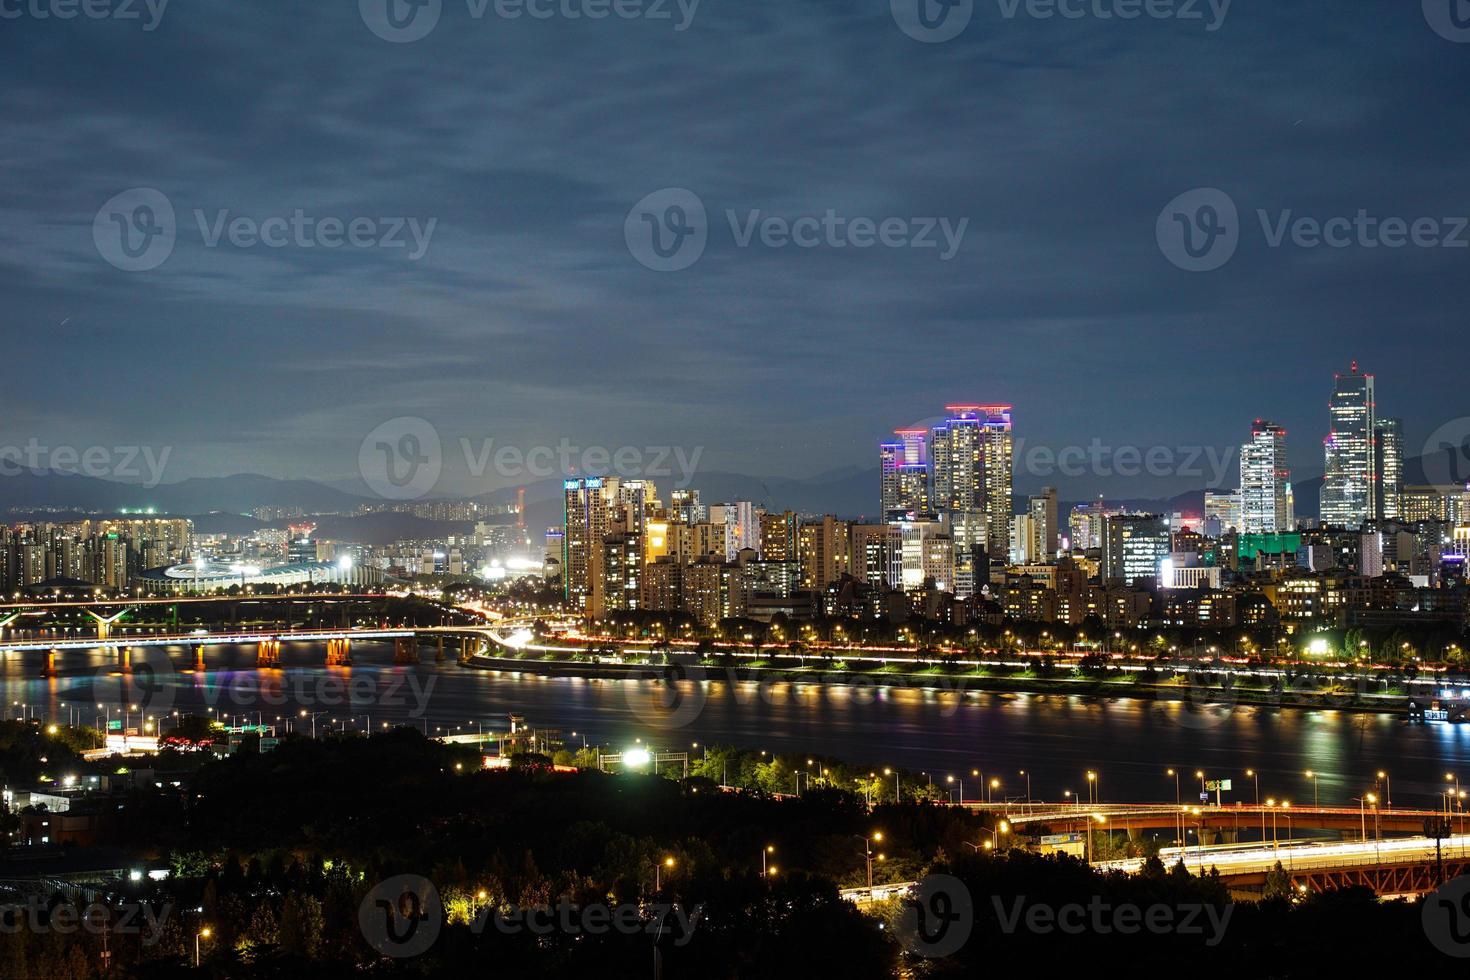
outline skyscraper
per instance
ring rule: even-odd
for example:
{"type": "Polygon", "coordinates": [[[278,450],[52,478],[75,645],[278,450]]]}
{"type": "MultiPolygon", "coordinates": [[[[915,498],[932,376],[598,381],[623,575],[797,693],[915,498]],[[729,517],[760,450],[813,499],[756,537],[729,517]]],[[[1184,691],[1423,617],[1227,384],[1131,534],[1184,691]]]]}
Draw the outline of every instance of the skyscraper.
{"type": "Polygon", "coordinates": [[[1375,467],[1379,482],[1377,498],[1377,517],[1392,519],[1400,517],[1403,482],[1403,424],[1400,418],[1384,418],[1378,420],[1376,427],[1375,450],[1375,467]]]}
{"type": "Polygon", "coordinates": [[[562,573],[564,594],[572,610],[596,617],[602,613],[603,556],[603,539],[610,533],[612,523],[617,517],[620,481],[616,478],[587,478],[564,480],[564,527],[562,573]]]}
{"type": "Polygon", "coordinates": [[[1378,488],[1374,439],[1376,430],[1374,377],[1360,372],[1355,360],[1348,375],[1336,375],[1333,393],[1330,400],[1331,430],[1325,441],[1325,475],[1320,497],[1321,520],[1323,524],[1355,529],[1378,514],[1376,496],[1378,488]]]}
{"type": "Polygon", "coordinates": [[[1003,560],[1009,550],[1013,478],[1013,449],[1011,405],[948,405],[949,416],[932,433],[934,507],[948,523],[956,554],[956,579],[963,584],[972,573],[981,571],[976,584],[988,578],[988,570],[972,569],[975,548],[984,548],[991,558],[1003,560]]]}
{"type": "Polygon", "coordinates": [[[1291,518],[1287,497],[1290,471],[1287,465],[1285,445],[1286,430],[1273,422],[1257,419],[1253,427],[1251,441],[1242,447],[1240,462],[1243,531],[1247,533],[1273,533],[1289,531],[1291,518]]]}
{"type": "Polygon", "coordinates": [[[880,443],[880,462],[882,485],[881,516],[886,520],[912,513],[928,513],[934,510],[931,496],[927,441],[929,433],[923,429],[900,429],[895,433],[901,439],[880,443]]]}

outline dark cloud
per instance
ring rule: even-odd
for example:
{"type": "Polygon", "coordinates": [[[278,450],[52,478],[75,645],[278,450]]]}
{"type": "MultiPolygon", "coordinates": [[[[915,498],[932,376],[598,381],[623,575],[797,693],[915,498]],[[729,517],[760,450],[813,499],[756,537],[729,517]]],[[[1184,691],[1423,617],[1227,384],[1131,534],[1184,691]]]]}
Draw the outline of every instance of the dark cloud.
{"type": "Polygon", "coordinates": [[[945,44],[918,44],[897,29],[885,3],[703,0],[685,32],[661,21],[471,18],[465,0],[444,0],[441,23],[421,42],[390,45],[366,29],[354,2],[272,5],[174,0],[153,32],[123,21],[0,20],[1,324],[10,366],[0,442],[165,442],[175,447],[170,477],[251,471],[322,478],[351,477],[365,432],[405,413],[432,419],[448,442],[704,445],[704,466],[774,476],[871,463],[874,442],[891,428],[957,398],[1010,401],[1031,444],[1222,445],[1243,440],[1257,415],[1285,421],[1300,466],[1317,466],[1330,375],[1355,357],[1378,374],[1380,411],[1406,417],[1410,444],[1463,410],[1458,375],[1435,369],[1463,343],[1467,249],[1269,248],[1254,214],[1418,216],[1470,215],[1463,102],[1470,50],[1430,31],[1417,4],[1234,4],[1218,31],[1180,20],[1007,19],[998,0],[978,0],[967,31],[945,44]],[[787,219],[822,215],[968,218],[962,250],[946,263],[933,250],[736,247],[723,213],[755,210],[787,219]],[[206,247],[192,212],[266,219],[301,209],[314,217],[438,219],[428,252],[416,262],[399,250],[206,247]],[[1163,204],[1196,186],[1225,189],[1242,211],[1242,245],[1224,269],[1192,275],[1170,265],[1153,238],[1163,204]],[[659,275],[633,261],[622,238],[629,207],[664,186],[695,190],[711,214],[710,246],[691,269],[659,275]],[[160,189],[179,212],[179,239],[169,260],[153,272],[123,273],[98,257],[91,224],[104,200],[137,186],[160,189]]]}

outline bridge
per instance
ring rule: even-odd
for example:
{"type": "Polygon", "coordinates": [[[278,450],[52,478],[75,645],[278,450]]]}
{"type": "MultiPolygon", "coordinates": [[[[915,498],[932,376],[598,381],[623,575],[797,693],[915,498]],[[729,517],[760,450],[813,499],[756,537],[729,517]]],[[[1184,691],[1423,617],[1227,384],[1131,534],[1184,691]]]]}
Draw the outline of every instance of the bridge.
{"type": "MultiPolygon", "coordinates": [[[[1274,835],[1271,828],[1290,836],[1294,829],[1307,828],[1334,831],[1357,838],[1376,833],[1422,834],[1426,819],[1444,819],[1445,811],[1437,809],[1390,808],[1381,806],[1339,807],[1286,803],[1274,805],[1240,803],[1221,805],[1159,804],[986,804],[966,802],[963,807],[1001,817],[1017,829],[1047,827],[1060,831],[1078,832],[1085,829],[1123,831],[1134,837],[1147,830],[1188,828],[1207,833],[1212,830],[1228,842],[1242,831],[1260,832],[1263,838],[1274,835]]],[[[1455,819],[1462,819],[1467,815],[1455,812],[1455,819]]]]}
{"type": "Polygon", "coordinates": [[[412,664],[421,662],[420,648],[425,638],[436,643],[436,662],[446,661],[446,640],[457,637],[461,643],[455,659],[464,664],[486,646],[488,629],[470,626],[430,626],[424,627],[264,630],[146,634],[136,636],[62,639],[55,638],[0,641],[0,653],[40,654],[43,659],[42,676],[55,676],[62,652],[70,650],[110,650],[116,654],[118,670],[131,673],[136,651],[152,647],[191,647],[194,652],[194,670],[206,670],[205,649],[212,646],[256,646],[258,668],[279,668],[282,643],[325,643],[326,666],[347,666],[351,664],[351,646],[354,640],[392,640],[395,644],[394,664],[412,664]]]}
{"type": "MultiPolygon", "coordinates": [[[[1383,897],[1421,895],[1435,889],[1444,880],[1470,872],[1470,835],[1457,835],[1437,841],[1426,837],[1323,843],[1294,843],[1282,846],[1167,848],[1160,850],[1159,859],[1168,867],[1181,862],[1196,875],[1215,870],[1232,891],[1259,892],[1279,863],[1294,892],[1319,892],[1357,886],[1367,887],[1383,897]]],[[[1095,863],[1098,870],[1136,874],[1142,872],[1142,858],[1095,863]]]]}

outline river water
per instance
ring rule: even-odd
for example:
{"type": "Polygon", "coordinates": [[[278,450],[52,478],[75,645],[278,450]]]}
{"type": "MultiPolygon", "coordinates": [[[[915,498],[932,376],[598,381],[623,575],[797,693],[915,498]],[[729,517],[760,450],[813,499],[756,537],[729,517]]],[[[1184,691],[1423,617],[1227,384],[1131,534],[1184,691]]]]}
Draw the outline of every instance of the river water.
{"type": "Polygon", "coordinates": [[[110,652],[82,651],[63,653],[57,677],[42,678],[37,654],[6,653],[0,671],[6,717],[35,716],[94,725],[123,716],[136,729],[140,717],[213,711],[231,721],[297,726],[297,731],[337,724],[359,729],[409,723],[432,734],[504,729],[508,713],[522,714],[531,725],[562,730],[573,747],[586,740],[620,751],[638,739],[677,751],[713,742],[784,753],[818,753],[876,767],[887,766],[965,778],[967,799],[981,795],[972,769],[1003,782],[995,797],[1026,797],[1029,771],[1032,798],[1059,800],[1067,789],[1086,797],[1086,771],[1094,771],[1102,801],[1172,801],[1176,790],[1170,767],[1185,774],[1180,787],[1185,800],[1200,793],[1195,771],[1234,782],[1225,800],[1254,800],[1256,783],[1244,770],[1258,771],[1260,794],[1310,804],[1316,789],[1322,802],[1345,805],[1372,788],[1377,770],[1387,771],[1394,804],[1438,807],[1447,772],[1458,774],[1470,790],[1470,725],[1410,724],[1400,716],[1223,705],[1196,709],[1180,703],[917,688],[682,680],[672,691],[651,680],[557,678],[434,664],[428,646],[421,666],[393,666],[391,643],[354,643],[352,667],[323,668],[322,645],[286,644],[280,671],[255,671],[253,647],[209,647],[207,673],[192,672],[190,651],[149,647],[135,655],[132,676],[120,675],[110,652]]]}

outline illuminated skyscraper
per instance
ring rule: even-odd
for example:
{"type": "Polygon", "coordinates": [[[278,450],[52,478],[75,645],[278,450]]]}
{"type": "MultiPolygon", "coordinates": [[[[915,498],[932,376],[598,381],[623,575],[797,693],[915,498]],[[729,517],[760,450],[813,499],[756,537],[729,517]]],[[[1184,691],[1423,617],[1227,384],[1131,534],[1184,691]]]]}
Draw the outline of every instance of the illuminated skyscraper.
{"type": "Polygon", "coordinates": [[[1289,531],[1291,518],[1287,497],[1290,471],[1287,465],[1285,444],[1286,430],[1273,422],[1257,419],[1253,427],[1251,441],[1242,447],[1240,461],[1243,532],[1248,533],[1273,533],[1289,531]]]}
{"type": "Polygon", "coordinates": [[[1375,446],[1375,468],[1379,482],[1377,498],[1377,517],[1392,519],[1400,517],[1400,503],[1403,486],[1403,426],[1401,418],[1385,418],[1377,420],[1375,446]]]}
{"type": "Polygon", "coordinates": [[[610,532],[619,510],[619,478],[604,478],[571,479],[564,481],[564,527],[562,573],[564,594],[570,607],[575,611],[598,617],[602,611],[602,590],[603,540],[610,532]]]}
{"type": "Polygon", "coordinates": [[[1374,442],[1376,430],[1374,377],[1361,373],[1355,360],[1348,375],[1337,375],[1329,406],[1331,415],[1331,431],[1325,441],[1325,475],[1320,497],[1321,520],[1323,524],[1355,529],[1376,516],[1378,483],[1374,442]]]}
{"type": "Polygon", "coordinates": [[[911,513],[927,513],[933,510],[931,495],[927,444],[928,432],[922,429],[906,429],[895,432],[901,439],[880,444],[881,492],[881,513],[885,520],[911,513]]]}
{"type": "Polygon", "coordinates": [[[983,547],[993,560],[1004,560],[1009,550],[1013,478],[1013,449],[1011,405],[949,405],[947,419],[933,430],[932,441],[935,510],[947,521],[955,547],[957,588],[963,590],[969,572],[977,586],[988,579],[988,570],[973,569],[974,549],[983,547]]]}

